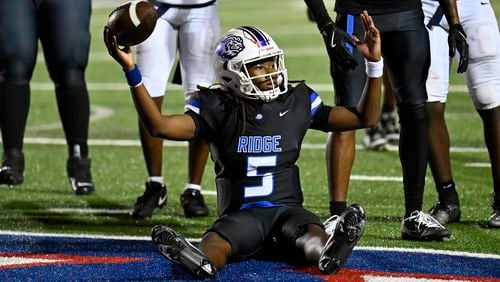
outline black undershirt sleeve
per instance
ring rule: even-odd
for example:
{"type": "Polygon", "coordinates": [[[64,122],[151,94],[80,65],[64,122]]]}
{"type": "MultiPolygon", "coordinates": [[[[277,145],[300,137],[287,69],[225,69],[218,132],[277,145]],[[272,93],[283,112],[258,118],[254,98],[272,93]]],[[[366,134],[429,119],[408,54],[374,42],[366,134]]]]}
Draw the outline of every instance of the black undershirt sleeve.
{"type": "Polygon", "coordinates": [[[190,140],[189,141],[197,139],[201,137],[205,137],[206,136],[206,132],[207,126],[206,124],[199,115],[192,111],[187,111],[185,114],[189,115],[193,120],[196,128],[194,137],[190,140]]]}
{"type": "Polygon", "coordinates": [[[310,128],[313,129],[320,130],[325,132],[329,132],[328,127],[328,123],[330,112],[332,108],[331,106],[326,105],[322,104],[312,118],[313,118],[310,128]]]}

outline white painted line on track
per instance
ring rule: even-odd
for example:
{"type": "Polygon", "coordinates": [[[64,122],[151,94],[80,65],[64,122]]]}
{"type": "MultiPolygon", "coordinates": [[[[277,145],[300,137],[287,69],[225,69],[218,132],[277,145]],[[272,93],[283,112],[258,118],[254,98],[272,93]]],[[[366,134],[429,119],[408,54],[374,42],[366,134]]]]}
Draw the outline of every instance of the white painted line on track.
{"type": "Polygon", "coordinates": [[[56,237],[79,238],[98,239],[121,240],[134,240],[147,241],[151,240],[151,236],[143,236],[111,235],[89,234],[70,234],[52,233],[30,232],[16,231],[4,230],[0,230],[0,235],[22,236],[43,237],[56,237]]]}
{"type": "MultiPolygon", "coordinates": [[[[150,241],[152,237],[148,236],[111,235],[91,234],[70,234],[52,233],[30,232],[4,230],[0,230],[0,235],[17,236],[45,237],[76,238],[96,239],[115,240],[127,240],[150,241]]],[[[439,250],[435,249],[413,248],[386,247],[370,246],[357,246],[353,249],[357,250],[378,251],[410,252],[416,253],[441,254],[455,256],[463,256],[479,258],[500,259],[500,255],[481,253],[475,253],[460,251],[439,250]]],[[[195,242],[199,242],[201,238],[185,238],[190,241],[195,242]]]]}
{"type": "Polygon", "coordinates": [[[382,247],[374,246],[376,247],[368,246],[359,246],[355,248],[360,250],[377,251],[389,251],[406,252],[419,253],[436,254],[440,254],[456,256],[465,256],[470,257],[483,258],[500,259],[500,255],[493,254],[479,253],[474,253],[459,251],[440,250],[420,248],[410,248],[388,247],[382,247]]]}

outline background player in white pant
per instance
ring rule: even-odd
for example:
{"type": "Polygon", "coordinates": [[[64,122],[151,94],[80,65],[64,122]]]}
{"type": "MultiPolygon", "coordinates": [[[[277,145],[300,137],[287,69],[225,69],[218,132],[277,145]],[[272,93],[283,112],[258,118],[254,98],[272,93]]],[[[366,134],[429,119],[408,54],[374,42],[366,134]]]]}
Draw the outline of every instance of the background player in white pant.
{"type": "MultiPolygon", "coordinates": [[[[197,91],[197,85],[206,86],[212,85],[215,79],[212,54],[220,34],[220,25],[217,13],[217,4],[215,0],[160,0],[158,1],[149,1],[157,7],[158,19],[154,32],[147,40],[137,46],[136,51],[137,64],[141,67],[145,86],[160,110],[164,95],[167,89],[167,83],[174,65],[177,53],[180,61],[182,84],[186,100],[191,92],[197,91]]],[[[163,143],[161,138],[152,137],[139,121],[139,130],[144,157],[149,177],[146,185],[144,194],[138,198],[131,215],[136,218],[142,218],[151,216],[155,208],[162,207],[166,204],[167,193],[162,174],[162,152],[163,143]]],[[[208,154],[208,145],[202,140],[194,140],[189,143],[189,178],[184,192],[181,196],[181,203],[186,217],[205,216],[209,214],[201,192],[201,181],[208,154]]]]}
{"type": "MultiPolygon", "coordinates": [[[[493,204],[493,213],[488,220],[488,226],[500,228],[500,80],[500,39],[497,21],[493,10],[488,0],[461,0],[457,2],[458,13],[469,44],[469,64],[464,76],[473,103],[483,122],[485,142],[489,153],[493,178],[494,195],[493,204]]],[[[431,47],[431,64],[427,83],[428,101],[427,106],[429,114],[430,128],[429,136],[430,140],[430,164],[440,201],[431,209],[431,214],[443,224],[450,222],[458,221],[460,217],[460,209],[458,196],[452,176],[449,153],[450,141],[444,118],[445,103],[447,98],[449,82],[450,60],[448,53],[448,48],[442,48],[448,37],[448,24],[445,18],[440,17],[439,5],[438,1],[422,0],[425,17],[425,22],[429,30],[431,47]]]]}

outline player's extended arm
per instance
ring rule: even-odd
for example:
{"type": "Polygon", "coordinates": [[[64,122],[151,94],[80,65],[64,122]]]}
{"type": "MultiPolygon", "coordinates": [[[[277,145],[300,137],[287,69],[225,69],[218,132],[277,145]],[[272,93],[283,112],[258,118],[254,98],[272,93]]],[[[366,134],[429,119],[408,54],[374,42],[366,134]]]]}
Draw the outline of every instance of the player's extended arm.
{"type": "Polygon", "coordinates": [[[357,62],[351,53],[347,48],[346,43],[354,47],[354,43],[350,36],[343,30],[335,25],[329,15],[324,4],[323,0],[304,0],[308,8],[311,12],[317,24],[319,30],[323,37],[328,54],[332,63],[339,66],[344,70],[354,69],[357,65],[357,62]]]}
{"type": "Polygon", "coordinates": [[[469,54],[468,49],[469,47],[466,40],[466,35],[460,22],[458,11],[456,3],[456,0],[439,0],[440,5],[444,13],[449,25],[449,34],[448,38],[449,52],[449,57],[454,57],[456,51],[459,51],[460,57],[459,64],[457,70],[458,73],[462,73],[466,71],[468,66],[469,54]]]}
{"type": "Polygon", "coordinates": [[[136,110],[142,123],[149,132],[151,136],[160,137],[173,140],[189,140],[193,138],[195,134],[195,124],[192,118],[188,115],[183,114],[167,115],[161,115],[161,114],[142,82],[142,78],[139,70],[135,63],[133,55],[129,48],[125,48],[121,49],[116,42],[116,38],[105,26],[104,33],[104,40],[109,53],[122,67],[126,75],[136,110]]]}
{"type": "Polygon", "coordinates": [[[373,21],[365,10],[361,16],[365,33],[364,42],[356,37],[353,38],[357,48],[365,57],[366,65],[366,71],[368,76],[363,95],[356,109],[351,109],[344,107],[333,107],[330,113],[328,122],[331,130],[334,131],[351,130],[375,125],[379,118],[380,113],[381,91],[383,68],[383,61],[381,55],[381,44],[380,33],[373,21]]]}

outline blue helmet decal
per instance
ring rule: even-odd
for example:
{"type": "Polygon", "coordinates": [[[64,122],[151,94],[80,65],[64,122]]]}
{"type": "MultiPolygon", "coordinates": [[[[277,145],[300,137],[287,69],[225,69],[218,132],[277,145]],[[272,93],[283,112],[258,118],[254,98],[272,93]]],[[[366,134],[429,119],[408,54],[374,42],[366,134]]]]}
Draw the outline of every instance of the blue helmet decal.
{"type": "Polygon", "coordinates": [[[221,40],[217,46],[216,51],[217,55],[225,59],[231,59],[237,56],[245,47],[243,43],[243,38],[239,36],[233,35],[228,35],[228,36],[221,40]]]}
{"type": "Polygon", "coordinates": [[[238,29],[240,29],[250,34],[258,44],[261,47],[269,45],[269,38],[264,34],[257,28],[250,26],[243,26],[238,29]]]}

